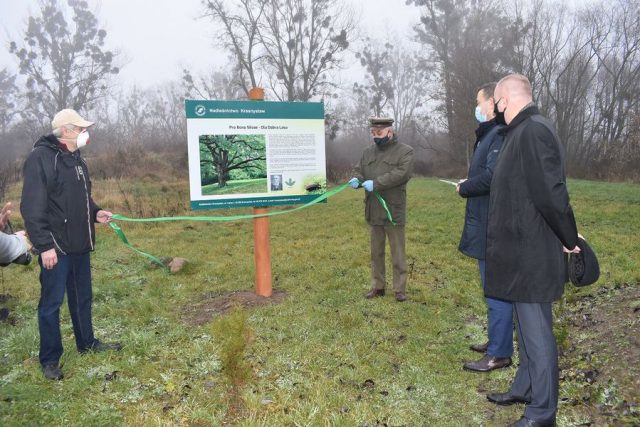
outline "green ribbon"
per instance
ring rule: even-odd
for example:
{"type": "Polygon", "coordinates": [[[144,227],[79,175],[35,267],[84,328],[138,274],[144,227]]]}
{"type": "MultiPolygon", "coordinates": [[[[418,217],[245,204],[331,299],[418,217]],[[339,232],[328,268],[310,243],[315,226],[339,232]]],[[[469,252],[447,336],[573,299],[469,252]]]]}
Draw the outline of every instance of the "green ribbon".
{"type": "MultiPolygon", "coordinates": [[[[118,214],[113,214],[110,219],[131,222],[152,222],[175,221],[231,221],[288,214],[300,210],[304,209],[321,202],[339,193],[349,187],[349,183],[345,183],[333,189],[327,191],[311,201],[295,208],[281,211],[270,212],[262,214],[251,214],[228,216],[187,216],[165,217],[141,218],[131,218],[118,214]]],[[[140,250],[131,245],[122,229],[112,220],[109,224],[116,234],[125,245],[134,251],[147,258],[166,269],[168,268],[161,260],[153,255],[140,250]]],[[[384,209],[388,219],[394,226],[396,224],[386,202],[378,192],[372,192],[376,197],[384,209]]]]}
{"type": "MultiPolygon", "coordinates": [[[[311,201],[295,208],[282,211],[277,211],[261,214],[251,214],[228,216],[186,216],[166,217],[144,218],[131,218],[118,214],[113,214],[111,218],[114,220],[119,220],[133,222],[150,222],[173,221],[231,221],[273,216],[291,213],[292,212],[307,208],[331,197],[342,191],[349,186],[348,182],[328,191],[327,191],[311,201]]],[[[387,215],[391,215],[389,211],[387,215]]]]}
{"type": "Polygon", "coordinates": [[[168,270],[168,267],[158,258],[153,255],[140,250],[131,245],[126,236],[122,230],[119,225],[113,222],[108,222],[109,226],[113,229],[116,234],[125,245],[134,251],[145,257],[149,259],[154,263],[163,268],[168,270]]]}
{"type": "Polygon", "coordinates": [[[386,202],[379,193],[374,191],[373,193],[380,203],[385,211],[388,219],[395,227],[396,223],[393,219],[389,208],[386,202]]]}

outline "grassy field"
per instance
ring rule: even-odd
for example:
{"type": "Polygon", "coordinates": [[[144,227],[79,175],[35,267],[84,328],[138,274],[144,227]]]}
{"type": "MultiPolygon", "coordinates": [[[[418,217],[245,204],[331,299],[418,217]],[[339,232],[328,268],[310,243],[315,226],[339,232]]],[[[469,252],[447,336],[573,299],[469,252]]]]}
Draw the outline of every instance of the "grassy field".
{"type": "MultiPolygon", "coordinates": [[[[390,296],[370,301],[362,297],[369,287],[368,230],[363,218],[362,190],[346,190],[320,206],[270,219],[274,289],[287,294],[280,303],[246,309],[248,331],[242,332],[248,377],[232,400],[222,356],[229,348],[223,330],[240,335],[237,322],[221,329],[219,322],[231,316],[211,313],[212,322],[194,325],[189,314],[203,302],[237,291],[253,290],[252,222],[202,223],[120,224],[133,244],[156,255],[186,257],[190,263],[182,272],[173,275],[150,267],[148,262],[124,247],[108,228],[100,226],[97,251],[92,255],[94,279],[94,325],[98,338],[125,344],[120,353],[79,355],[75,350],[69,316],[65,305],[61,319],[65,349],[62,361],[66,378],[60,382],[45,381],[39,369],[36,311],[39,294],[37,267],[4,267],[0,291],[12,313],[7,322],[0,323],[0,424],[9,426],[36,425],[92,426],[139,425],[219,425],[224,423],[252,426],[453,426],[504,425],[521,417],[522,407],[497,408],[485,400],[486,391],[505,391],[516,369],[480,374],[462,371],[462,361],[478,358],[467,345],[485,340],[486,312],[475,262],[456,251],[463,221],[464,203],[449,185],[421,177],[410,182],[407,239],[410,273],[407,303],[398,303],[390,296]]],[[[597,285],[578,291],[570,285],[558,307],[558,337],[567,352],[586,337],[574,335],[571,323],[562,320],[575,304],[597,290],[637,289],[640,278],[640,185],[570,181],[570,190],[579,228],[600,256],[602,275],[597,285]]],[[[130,216],[180,215],[188,211],[187,183],[95,181],[94,198],[105,208],[130,216]]],[[[571,426],[593,421],[599,405],[614,412],[626,401],[628,414],[616,413],[615,424],[638,425],[639,388],[631,381],[597,386],[563,376],[558,425],[571,426]]],[[[638,336],[638,317],[610,332],[612,336],[638,336]]],[[[210,211],[212,215],[248,214],[248,210],[210,211]]],[[[10,193],[17,202],[18,187],[10,193]]],[[[640,308],[640,300],[628,303],[640,308]]]]}

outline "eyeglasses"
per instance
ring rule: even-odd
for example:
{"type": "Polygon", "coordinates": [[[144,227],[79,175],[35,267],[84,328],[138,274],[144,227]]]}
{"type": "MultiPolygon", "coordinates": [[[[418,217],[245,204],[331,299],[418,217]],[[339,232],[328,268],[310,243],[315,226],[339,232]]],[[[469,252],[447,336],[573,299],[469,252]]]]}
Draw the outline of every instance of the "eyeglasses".
{"type": "Polygon", "coordinates": [[[74,125],[65,125],[65,128],[70,131],[74,132],[76,134],[82,133],[84,130],[85,129],[74,125]]]}

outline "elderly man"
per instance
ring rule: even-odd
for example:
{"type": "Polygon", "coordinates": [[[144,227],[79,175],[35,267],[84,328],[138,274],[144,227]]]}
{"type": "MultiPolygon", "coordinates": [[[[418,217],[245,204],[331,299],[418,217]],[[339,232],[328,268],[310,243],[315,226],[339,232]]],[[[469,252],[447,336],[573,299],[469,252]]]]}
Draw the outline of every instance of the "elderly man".
{"type": "Polygon", "coordinates": [[[91,198],[91,185],[86,164],[80,155],[79,149],[89,143],[88,129],[93,123],[84,119],[74,110],[66,109],[57,113],[52,120],[53,133],[38,140],[24,164],[24,182],[22,196],[21,211],[30,240],[39,256],[41,293],[38,309],[38,318],[40,337],[39,358],[45,378],[56,380],[64,378],[58,362],[63,352],[59,315],[66,287],[68,304],[78,351],[82,352],[93,351],[119,350],[121,345],[103,343],[94,337],[91,312],[92,300],[92,289],[90,265],[90,251],[94,250],[95,242],[94,222],[107,223],[113,214],[99,208],[91,198]]]}
{"type": "Polygon", "coordinates": [[[552,329],[552,303],[562,295],[567,274],[563,252],[563,246],[577,252],[578,235],[566,185],[563,151],[553,124],[540,114],[532,99],[531,85],[526,77],[513,73],[499,81],[494,93],[496,121],[509,125],[504,129],[505,139],[494,172],[490,192],[486,255],[486,296],[512,302],[518,330],[520,364],[514,380],[508,392],[487,394],[488,400],[500,405],[526,403],[524,416],[512,426],[551,426],[555,424],[558,396],[558,360],[556,344],[552,329]]]}
{"type": "Polygon", "coordinates": [[[365,217],[370,227],[371,253],[371,288],[365,297],[369,299],[384,296],[386,284],[385,273],[385,250],[386,236],[389,239],[393,266],[393,285],[396,300],[401,302],[406,300],[407,267],[405,251],[406,186],[411,176],[413,160],[413,149],[409,146],[398,142],[393,130],[393,119],[373,117],[369,121],[374,144],[366,149],[354,171],[354,176],[349,182],[354,189],[361,187],[365,188],[365,217]],[[389,206],[394,224],[390,222],[384,208],[372,192],[377,191],[389,206]]]}
{"type": "MultiPolygon", "coordinates": [[[[458,194],[467,199],[464,226],[459,246],[459,250],[466,255],[478,260],[482,285],[485,286],[485,254],[490,186],[494,168],[504,139],[500,132],[505,126],[496,123],[493,110],[495,82],[482,85],[477,91],[475,116],[479,123],[476,133],[476,141],[467,179],[460,182],[457,187],[458,194]]],[[[513,330],[512,303],[487,297],[488,339],[486,344],[472,345],[470,349],[486,354],[478,360],[465,362],[462,368],[476,372],[485,372],[510,366],[512,362],[511,357],[513,353],[513,330]]]]}

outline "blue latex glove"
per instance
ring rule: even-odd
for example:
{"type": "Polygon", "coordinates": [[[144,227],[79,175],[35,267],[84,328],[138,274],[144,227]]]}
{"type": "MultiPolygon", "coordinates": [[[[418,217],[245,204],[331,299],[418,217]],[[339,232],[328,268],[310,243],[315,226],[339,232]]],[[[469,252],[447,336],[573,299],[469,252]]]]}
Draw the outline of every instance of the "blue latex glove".
{"type": "Polygon", "coordinates": [[[371,192],[373,191],[373,181],[371,180],[367,180],[362,183],[362,187],[364,187],[366,191],[371,192]]]}
{"type": "Polygon", "coordinates": [[[354,177],[348,182],[350,186],[354,189],[355,189],[359,188],[360,184],[359,180],[356,178],[354,177]]]}

